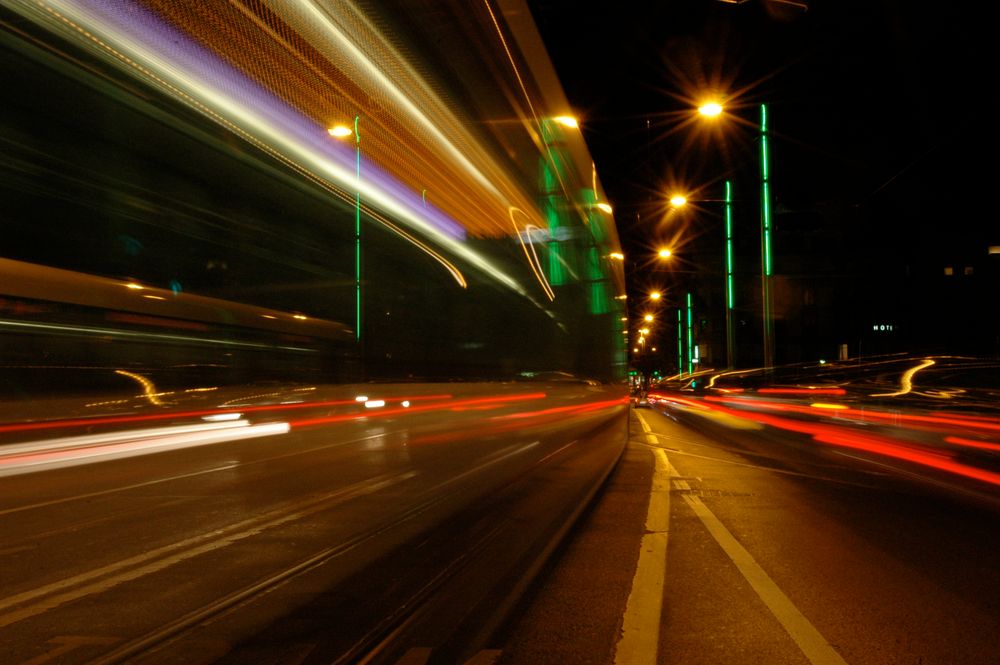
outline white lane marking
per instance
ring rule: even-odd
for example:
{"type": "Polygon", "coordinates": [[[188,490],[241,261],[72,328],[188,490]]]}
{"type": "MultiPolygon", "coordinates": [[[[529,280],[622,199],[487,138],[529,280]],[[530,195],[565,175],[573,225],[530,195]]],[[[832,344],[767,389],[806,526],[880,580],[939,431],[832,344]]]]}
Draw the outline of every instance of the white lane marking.
{"type": "MultiPolygon", "coordinates": [[[[661,449],[654,449],[655,466],[646,521],[646,533],[642,539],[637,567],[623,619],[622,634],[616,646],[614,665],[656,665],[659,644],[659,633],[662,610],[669,520],[670,478],[670,465],[665,452],[661,449]]],[[[651,443],[656,443],[656,438],[642,416],[637,413],[639,421],[651,443]]]]}
{"type": "MultiPolygon", "coordinates": [[[[691,507],[713,537],[733,562],[771,612],[792,638],[809,661],[814,665],[847,665],[843,659],[792,602],[732,534],[696,495],[684,494],[683,499],[691,507]]],[[[683,490],[691,489],[687,481],[676,481],[673,486],[683,490]]],[[[676,475],[676,470],[671,465],[669,473],[676,475]]]]}

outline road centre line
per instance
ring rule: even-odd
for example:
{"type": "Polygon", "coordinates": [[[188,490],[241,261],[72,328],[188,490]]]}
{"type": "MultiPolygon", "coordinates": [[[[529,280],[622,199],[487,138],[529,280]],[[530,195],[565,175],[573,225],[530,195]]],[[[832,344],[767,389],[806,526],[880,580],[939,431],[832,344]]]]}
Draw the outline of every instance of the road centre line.
{"type": "MultiPolygon", "coordinates": [[[[662,611],[670,508],[670,465],[665,452],[659,448],[653,448],[655,465],[645,526],[646,532],[642,538],[637,566],[623,619],[622,634],[616,646],[614,665],[656,665],[658,652],[660,623],[662,611]]],[[[636,413],[648,441],[655,446],[658,440],[640,414],[636,413]]]]}

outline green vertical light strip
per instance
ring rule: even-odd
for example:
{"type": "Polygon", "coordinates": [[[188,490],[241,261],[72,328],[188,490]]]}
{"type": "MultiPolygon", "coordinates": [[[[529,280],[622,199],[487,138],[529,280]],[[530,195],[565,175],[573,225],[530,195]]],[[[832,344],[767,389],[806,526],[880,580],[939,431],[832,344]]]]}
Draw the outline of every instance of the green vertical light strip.
{"type": "Polygon", "coordinates": [[[678,374],[682,377],[684,372],[683,349],[683,335],[682,312],[681,308],[678,308],[677,313],[677,341],[678,363],[678,374]]]}
{"type": "Polygon", "coordinates": [[[362,318],[361,266],[361,203],[360,196],[361,174],[361,155],[359,125],[360,116],[355,116],[354,123],[354,131],[356,142],[356,175],[358,186],[356,193],[355,236],[355,276],[356,298],[356,339],[360,340],[361,336],[362,318]]]}
{"type": "Polygon", "coordinates": [[[771,243],[771,221],[769,160],[770,160],[768,141],[767,116],[767,105],[761,104],[761,162],[762,194],[763,255],[764,271],[767,276],[772,275],[771,243]]]}
{"type": "Polygon", "coordinates": [[[732,211],[732,187],[731,182],[727,180],[725,183],[725,220],[726,242],[726,295],[727,307],[730,311],[734,306],[733,281],[734,264],[733,257],[733,234],[732,211]]]}
{"type": "Polygon", "coordinates": [[[725,183],[725,223],[726,245],[726,275],[725,279],[726,307],[726,337],[727,365],[730,369],[734,367],[735,345],[734,322],[733,310],[735,301],[734,290],[734,259],[733,236],[732,193],[732,183],[728,179],[725,183]]]}
{"type": "Polygon", "coordinates": [[[761,273],[763,352],[764,367],[769,372],[774,365],[774,326],[772,313],[771,290],[772,264],[771,239],[770,170],[770,156],[768,139],[767,106],[762,103],[761,108],[760,139],[761,149],[760,155],[761,185],[761,273]]]}
{"type": "Polygon", "coordinates": [[[692,296],[690,292],[686,296],[687,310],[687,360],[688,372],[689,374],[693,373],[693,334],[692,311],[692,296]]]}

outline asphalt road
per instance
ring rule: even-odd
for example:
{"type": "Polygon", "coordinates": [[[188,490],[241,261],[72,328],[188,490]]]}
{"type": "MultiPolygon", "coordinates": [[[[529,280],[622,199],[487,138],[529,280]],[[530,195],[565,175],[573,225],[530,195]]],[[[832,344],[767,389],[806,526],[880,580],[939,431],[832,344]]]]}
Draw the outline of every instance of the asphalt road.
{"type": "Polygon", "coordinates": [[[990,487],[901,461],[818,443],[808,436],[739,419],[662,406],[631,410],[625,451],[601,485],[622,444],[621,399],[582,386],[531,391],[513,386],[461,395],[409,395],[423,411],[394,408],[368,413],[326,394],[279,412],[243,410],[249,428],[286,422],[290,429],[219,441],[215,430],[200,431],[200,445],[147,450],[150,443],[189,441],[160,420],[167,433],[145,433],[137,450],[113,438],[126,425],[111,422],[98,449],[107,458],[89,459],[94,442],[31,430],[32,441],[0,450],[0,526],[0,661],[7,663],[387,663],[393,665],[637,665],[673,663],[975,664],[999,662],[994,637],[1000,628],[999,512],[990,487]]]}
{"type": "Polygon", "coordinates": [[[0,660],[4,664],[78,663],[392,663],[426,652],[445,662],[479,650],[558,540],[613,467],[625,446],[627,409],[620,388],[567,383],[418,386],[364,386],[363,400],[354,386],[197,393],[199,402],[139,409],[121,404],[120,415],[80,418],[63,411],[58,419],[21,421],[0,426],[8,442],[0,447],[0,660]]]}
{"type": "Polygon", "coordinates": [[[1000,630],[1000,515],[986,487],[897,463],[821,445],[810,439],[750,423],[718,422],[674,409],[634,409],[630,421],[630,445],[604,491],[511,627],[497,661],[502,665],[728,663],[884,665],[888,663],[953,664],[996,664],[1000,659],[996,636],[1000,630]]]}

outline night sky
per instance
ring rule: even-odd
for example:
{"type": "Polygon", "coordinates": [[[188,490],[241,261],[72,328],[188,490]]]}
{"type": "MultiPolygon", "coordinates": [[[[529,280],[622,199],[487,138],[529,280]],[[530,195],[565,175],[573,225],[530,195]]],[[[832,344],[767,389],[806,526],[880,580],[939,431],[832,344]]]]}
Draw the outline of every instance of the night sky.
{"type": "Polygon", "coordinates": [[[609,9],[562,0],[537,0],[530,5],[569,99],[582,119],[584,134],[613,205],[625,249],[635,251],[671,232],[664,228],[664,191],[682,188],[706,200],[720,197],[722,178],[756,178],[756,124],[759,104],[766,101],[773,135],[773,182],[776,210],[814,212],[835,223],[861,225],[858,244],[879,243],[899,263],[932,249],[1000,243],[990,204],[997,121],[992,112],[997,63],[986,18],[965,4],[886,1],[809,2],[807,11],[786,2],[751,0],[736,4],[710,0],[605,3],[609,9]],[[713,133],[691,118],[692,105],[702,90],[713,90],[727,97],[731,128],[713,133]]]}

